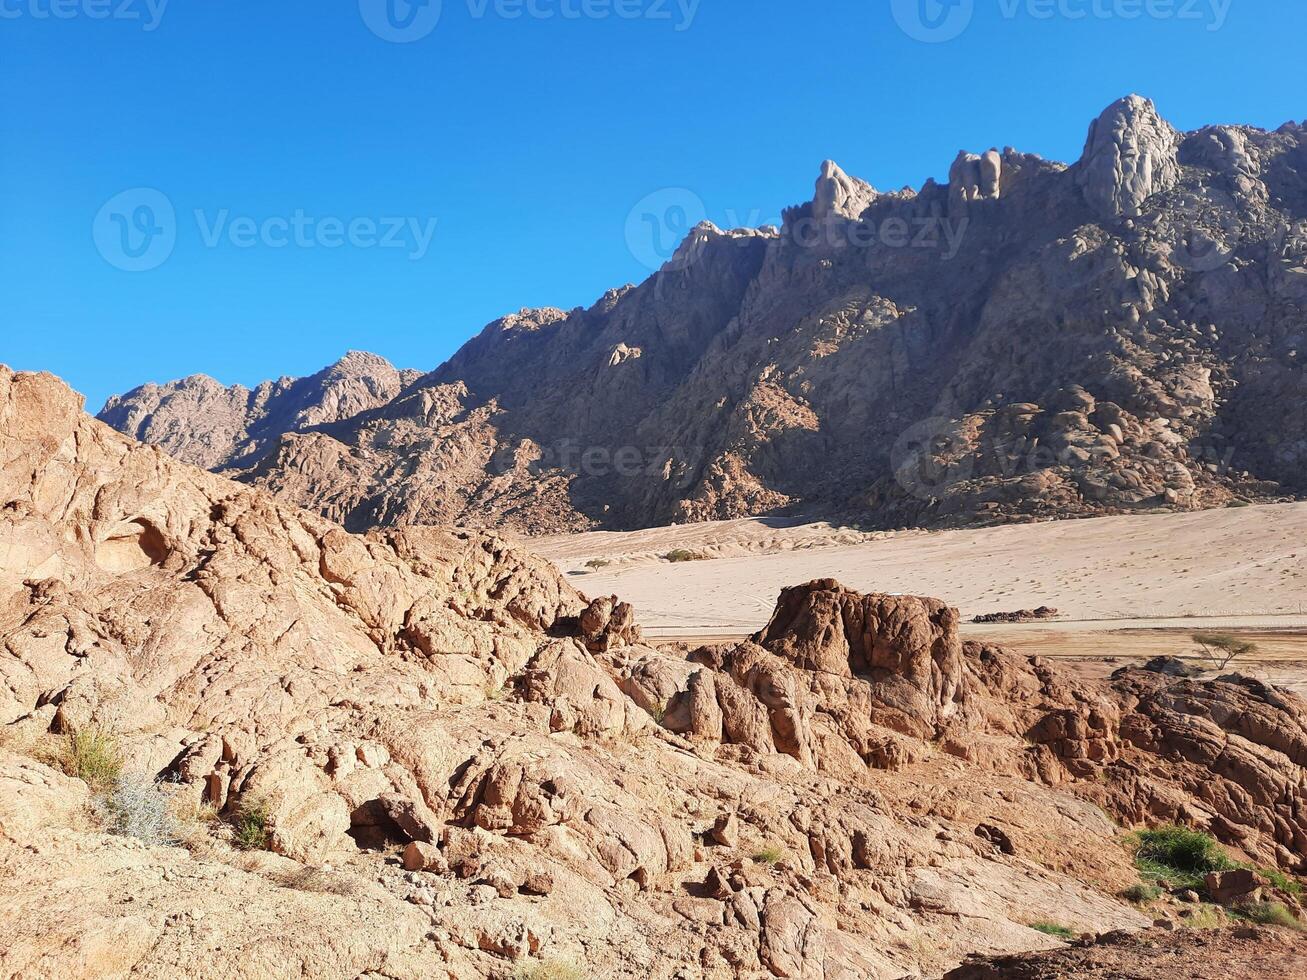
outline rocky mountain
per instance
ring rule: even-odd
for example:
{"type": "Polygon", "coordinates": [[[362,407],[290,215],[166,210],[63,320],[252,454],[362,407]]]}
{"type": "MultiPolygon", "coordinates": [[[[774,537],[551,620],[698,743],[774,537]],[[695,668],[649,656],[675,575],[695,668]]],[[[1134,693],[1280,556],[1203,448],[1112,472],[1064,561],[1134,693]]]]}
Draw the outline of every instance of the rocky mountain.
{"type": "Polygon", "coordinates": [[[374,354],[353,351],[334,364],[309,377],[265,381],[251,390],[241,385],[225,386],[203,374],[162,385],[147,384],[107,401],[98,417],[137,440],[158,445],[180,460],[209,469],[238,465],[242,459],[259,455],[284,434],[353,417],[363,411],[386,404],[420,376],[420,372],[395,369],[388,361],[374,354]]]}
{"type": "Polygon", "coordinates": [[[851,519],[871,526],[934,525],[1110,513],[1149,508],[1192,509],[1307,494],[1307,375],[1307,128],[1290,122],[1274,132],[1234,125],[1178,133],[1147,100],[1132,96],[1112,104],[1091,124],[1081,160],[1069,166],[1010,149],[958,154],[946,183],[885,193],[825,163],[811,201],[785,211],[783,226],[727,231],[701,224],[649,281],[607,293],[590,309],[524,311],[491,324],[439,369],[351,417],[263,427],[255,440],[215,439],[186,382],[173,395],[189,408],[167,423],[141,426],[157,395],[137,393],[116,401],[101,417],[121,428],[356,528],[451,521],[541,532],[590,527],[624,528],[786,511],[851,519]]]}
{"type": "MultiPolygon", "coordinates": [[[[1212,900],[1299,899],[1273,870],[1300,871],[1307,830],[1307,701],[1236,674],[1205,681],[1132,667],[1093,682],[1003,649],[961,642],[958,612],[937,599],[855,593],[828,579],[785,590],[767,627],[746,642],[694,649],[646,646],[629,604],[580,596],[548,565],[488,534],[424,527],[356,534],[259,491],[175,461],[92,420],[56,378],[0,371],[0,962],[4,976],[425,978],[607,977],[859,979],[938,975],[971,955],[1061,949],[1041,923],[1106,937],[1103,955],[1146,965],[1149,977],[1197,976],[1218,948],[1224,977],[1263,975],[1267,947],[1237,933],[1217,947],[1150,930],[1132,946],[1119,935],[1181,920],[1186,905],[1169,894],[1133,904],[1119,894],[1139,881],[1124,826],[1179,821],[1207,830],[1266,873],[1234,871],[1207,886],[1212,900]]],[[[1288,930],[1269,938],[1279,967],[1302,961],[1307,940],[1288,930]]]]}

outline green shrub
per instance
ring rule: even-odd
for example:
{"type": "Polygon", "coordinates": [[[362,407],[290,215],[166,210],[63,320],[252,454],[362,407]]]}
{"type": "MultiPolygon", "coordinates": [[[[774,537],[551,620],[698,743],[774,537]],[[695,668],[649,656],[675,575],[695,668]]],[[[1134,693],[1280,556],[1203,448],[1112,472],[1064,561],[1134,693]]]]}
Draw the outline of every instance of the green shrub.
{"type": "Polygon", "coordinates": [[[266,801],[258,797],[241,801],[233,819],[234,834],[233,843],[242,850],[267,850],[271,837],[271,818],[270,809],[266,801]]]}
{"type": "Polygon", "coordinates": [[[1241,640],[1232,635],[1220,633],[1195,633],[1191,638],[1216,669],[1225,669],[1233,660],[1255,654],[1258,650],[1257,644],[1241,640]]]}
{"type": "Polygon", "coordinates": [[[1252,903],[1245,903],[1234,906],[1230,909],[1232,915],[1260,924],[1279,926],[1301,931],[1305,927],[1291,911],[1283,903],[1263,901],[1252,903]]]}
{"type": "Polygon", "coordinates": [[[1069,939],[1075,936],[1072,930],[1062,925],[1045,921],[1039,921],[1031,923],[1029,927],[1037,931],[1050,936],[1061,939],[1069,939]]]}
{"type": "Polygon", "coordinates": [[[1165,879],[1175,888],[1190,888],[1197,891],[1205,890],[1205,875],[1210,872],[1230,870],[1236,867],[1213,837],[1207,834],[1179,826],[1169,825],[1138,832],[1133,836],[1136,847],[1134,858],[1137,867],[1146,883],[1165,879]]]}
{"type": "Polygon", "coordinates": [[[769,865],[775,865],[785,858],[785,853],[782,849],[772,846],[767,846],[759,850],[752,855],[752,860],[757,863],[769,865]]]}
{"type": "Polygon", "coordinates": [[[1256,867],[1256,871],[1267,879],[1276,889],[1287,894],[1295,896],[1300,895],[1303,891],[1303,886],[1298,880],[1276,869],[1271,869],[1256,867]]]}
{"type": "Polygon", "coordinates": [[[117,741],[111,734],[95,728],[88,728],[69,734],[65,742],[62,761],[64,770],[70,775],[82,779],[94,790],[101,792],[112,791],[122,774],[123,760],[117,741]]]}
{"type": "Polygon", "coordinates": [[[606,567],[612,563],[608,560],[595,558],[590,560],[585,563],[585,568],[596,569],[600,569],[606,567]]]}
{"type": "Polygon", "coordinates": [[[1133,903],[1142,904],[1157,900],[1162,895],[1162,890],[1155,885],[1140,883],[1131,886],[1123,891],[1122,896],[1133,903]]]}

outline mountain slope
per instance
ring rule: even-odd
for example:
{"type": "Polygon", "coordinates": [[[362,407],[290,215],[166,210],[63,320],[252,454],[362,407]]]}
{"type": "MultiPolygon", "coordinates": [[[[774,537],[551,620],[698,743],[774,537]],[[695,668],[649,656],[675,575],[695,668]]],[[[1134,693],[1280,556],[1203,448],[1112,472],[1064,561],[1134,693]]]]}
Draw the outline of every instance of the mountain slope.
{"type": "Polygon", "coordinates": [[[1307,386],[1302,353],[1307,333],[1307,129],[1291,123],[1274,132],[1227,125],[1178,134],[1144,98],[1115,102],[1091,125],[1082,159],[1070,167],[1011,150],[958,155],[946,184],[886,194],[826,163],[812,201],[785,212],[783,227],[726,232],[701,224],[662,270],[639,286],[610,291],[591,309],[526,311],[491,324],[444,365],[384,405],[326,424],[291,429],[263,450],[216,464],[355,528],[441,520],[507,526],[530,532],[632,527],[787,511],[857,520],[874,526],[939,525],[1108,513],[1153,508],[1193,509],[1307,493],[1307,386]]]}

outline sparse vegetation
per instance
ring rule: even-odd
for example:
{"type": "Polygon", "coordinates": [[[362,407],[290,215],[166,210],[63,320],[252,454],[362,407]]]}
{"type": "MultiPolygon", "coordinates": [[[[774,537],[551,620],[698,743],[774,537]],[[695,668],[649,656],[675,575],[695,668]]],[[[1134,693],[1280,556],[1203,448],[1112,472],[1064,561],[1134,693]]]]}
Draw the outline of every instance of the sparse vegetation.
{"type": "Polygon", "coordinates": [[[1303,886],[1298,880],[1276,869],[1270,869],[1258,867],[1254,869],[1269,881],[1274,888],[1288,895],[1297,896],[1302,894],[1303,886]]]}
{"type": "Polygon", "coordinates": [[[585,563],[585,567],[591,569],[600,569],[608,566],[612,563],[606,559],[595,558],[590,560],[585,563]]]}
{"type": "Polygon", "coordinates": [[[1144,904],[1157,900],[1162,894],[1162,889],[1156,885],[1143,883],[1139,883],[1131,886],[1122,892],[1123,897],[1136,904],[1144,904]]]}
{"type": "Polygon", "coordinates": [[[1201,652],[1213,665],[1215,669],[1224,669],[1232,662],[1241,657],[1246,657],[1256,652],[1258,648],[1256,644],[1241,640],[1229,634],[1215,633],[1197,633],[1192,635],[1191,639],[1199,648],[1201,652]]]}
{"type": "Polygon", "coordinates": [[[1069,939],[1074,937],[1074,932],[1070,929],[1062,925],[1045,921],[1038,921],[1030,924],[1030,928],[1047,935],[1061,939],[1069,939]]]}
{"type": "Polygon", "coordinates": [[[1204,903],[1199,903],[1188,908],[1187,913],[1182,911],[1178,923],[1185,928],[1203,930],[1223,928],[1229,923],[1224,909],[1216,905],[1204,903]]]}
{"type": "Polygon", "coordinates": [[[134,838],[150,846],[176,846],[179,842],[179,826],[173,812],[171,799],[160,783],[142,776],[120,776],[112,786],[97,793],[92,802],[92,810],[103,829],[112,834],[134,838]]]}
{"type": "Polygon", "coordinates": [[[1178,826],[1169,825],[1150,830],[1140,831],[1133,835],[1135,846],[1135,863],[1146,883],[1126,889],[1123,896],[1132,901],[1149,901],[1153,898],[1140,899],[1134,896],[1156,888],[1155,882],[1164,880],[1173,890],[1192,889],[1205,894],[1205,876],[1209,872],[1248,868],[1265,878],[1275,889],[1295,897],[1303,893],[1303,885],[1294,877],[1276,869],[1232,861],[1214,838],[1207,834],[1178,826]]]}
{"type": "Polygon", "coordinates": [[[355,894],[359,891],[357,881],[350,876],[310,867],[305,867],[276,877],[277,882],[281,887],[306,892],[347,896],[355,894]]]}
{"type": "Polygon", "coordinates": [[[270,808],[266,800],[258,797],[242,800],[233,819],[234,834],[233,839],[234,845],[243,850],[267,850],[271,837],[271,819],[270,808]]]}
{"type": "Polygon", "coordinates": [[[519,966],[514,972],[513,976],[514,980],[586,980],[587,974],[577,965],[573,961],[554,958],[519,966]]]}
{"type": "Polygon", "coordinates": [[[1202,893],[1205,889],[1204,877],[1209,872],[1230,870],[1236,867],[1214,838],[1207,834],[1179,826],[1169,825],[1138,832],[1134,836],[1135,850],[1134,861],[1145,883],[1155,883],[1163,879],[1173,888],[1189,888],[1202,893]]]}
{"type": "Polygon", "coordinates": [[[64,771],[70,775],[81,779],[97,792],[112,792],[122,775],[123,757],[116,739],[111,734],[95,728],[87,728],[68,734],[64,745],[61,761],[64,771]]]}
{"type": "Polygon", "coordinates": [[[666,553],[662,556],[665,561],[675,563],[709,560],[709,556],[702,553],[685,549],[675,549],[666,553]]]}
{"type": "Polygon", "coordinates": [[[775,865],[784,859],[785,855],[784,850],[774,846],[768,846],[760,849],[751,855],[753,861],[757,863],[768,865],[775,865]]]}
{"type": "Polygon", "coordinates": [[[657,724],[661,726],[665,718],[667,709],[667,702],[663,700],[654,705],[650,711],[650,715],[657,724]]]}
{"type": "Polygon", "coordinates": [[[171,811],[174,816],[178,844],[198,856],[208,855],[213,849],[214,838],[211,832],[213,825],[219,822],[221,818],[217,810],[211,804],[199,802],[190,794],[183,793],[173,795],[171,811]]]}
{"type": "Polygon", "coordinates": [[[1269,901],[1239,904],[1229,909],[1232,916],[1264,925],[1273,925],[1303,931],[1304,925],[1287,906],[1281,903],[1269,901]]]}

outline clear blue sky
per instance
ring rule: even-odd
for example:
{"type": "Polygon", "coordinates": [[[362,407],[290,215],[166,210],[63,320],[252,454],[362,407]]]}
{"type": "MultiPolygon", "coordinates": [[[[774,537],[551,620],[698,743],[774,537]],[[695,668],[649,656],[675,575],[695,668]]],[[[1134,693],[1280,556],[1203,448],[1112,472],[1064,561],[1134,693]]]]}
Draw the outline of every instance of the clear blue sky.
{"type": "Polygon", "coordinates": [[[718,224],[773,221],[783,207],[809,197],[820,161],[829,157],[883,189],[942,178],[957,150],[1009,145],[1067,161],[1078,157],[1088,121],[1113,99],[1134,90],[1150,97],[1177,127],[1239,121],[1269,127],[1307,116],[1302,70],[1307,4],[1277,0],[984,0],[936,11],[948,39],[927,43],[908,36],[919,0],[563,0],[443,0],[439,19],[397,0],[253,0],[158,0],[0,0],[0,362],[59,373],[87,395],[92,411],[112,392],[202,371],[229,383],[311,372],[352,348],[375,350],[404,366],[432,369],[491,318],[527,305],[589,305],[605,290],[649,273],[625,239],[628,214],[640,199],[663,188],[688,188],[718,224]],[[134,187],[157,189],[175,212],[170,255],[150,271],[126,272],[101,256],[117,236],[160,231],[157,198],[105,204],[134,187]],[[396,249],[378,247],[365,222],[409,218],[396,249]],[[327,249],[340,232],[316,221],[356,221],[354,243],[327,249]],[[297,212],[316,223],[299,240],[286,230],[297,212]],[[420,233],[432,218],[436,231],[420,260],[420,233]]]}

